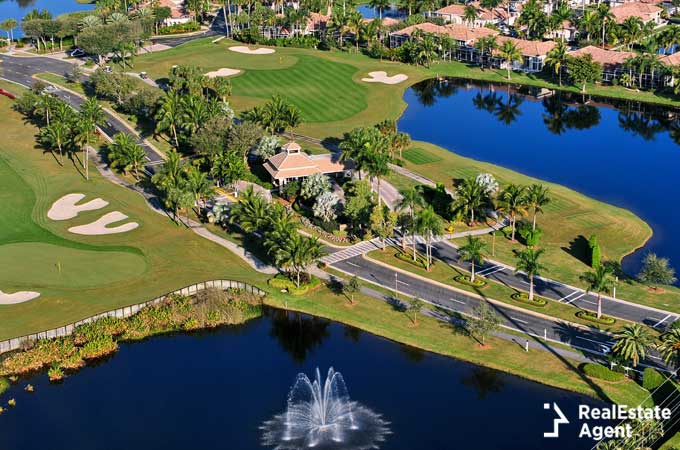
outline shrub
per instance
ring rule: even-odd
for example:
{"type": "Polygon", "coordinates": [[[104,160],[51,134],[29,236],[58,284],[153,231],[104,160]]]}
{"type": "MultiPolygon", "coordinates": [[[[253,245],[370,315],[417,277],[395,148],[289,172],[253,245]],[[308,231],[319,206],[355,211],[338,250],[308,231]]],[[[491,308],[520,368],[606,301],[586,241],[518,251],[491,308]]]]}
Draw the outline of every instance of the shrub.
{"type": "Polygon", "coordinates": [[[615,372],[600,364],[592,363],[587,363],[582,366],[582,370],[586,375],[590,377],[612,382],[622,381],[625,377],[623,374],[615,372]]]}
{"type": "Polygon", "coordinates": [[[124,334],[126,327],[125,321],[112,317],[104,317],[92,322],[80,326],[76,328],[73,334],[73,339],[76,345],[82,345],[99,337],[104,335],[113,336],[124,334]]]}
{"type": "Polygon", "coordinates": [[[118,343],[110,336],[100,336],[88,342],[80,349],[80,356],[86,360],[99,358],[114,352],[118,350],[118,343]]]}
{"type": "Polygon", "coordinates": [[[547,300],[539,297],[534,296],[533,300],[530,300],[527,293],[518,293],[512,294],[511,298],[519,302],[527,304],[532,306],[543,307],[547,305],[547,300]]]}
{"type": "Polygon", "coordinates": [[[615,323],[616,319],[608,316],[604,316],[604,315],[597,319],[597,314],[590,311],[582,310],[575,313],[576,317],[594,322],[601,324],[610,325],[615,323]]]}
{"type": "Polygon", "coordinates": [[[320,280],[316,277],[312,276],[310,281],[307,283],[302,283],[298,289],[296,282],[283,275],[279,274],[273,278],[268,280],[268,284],[272,287],[278,289],[284,289],[292,295],[302,295],[320,286],[320,280]]]}
{"type": "Polygon", "coordinates": [[[10,381],[3,377],[0,377],[0,394],[4,393],[5,391],[9,389],[10,385],[10,381]]]}
{"type": "Polygon", "coordinates": [[[656,389],[664,383],[666,379],[663,375],[653,368],[646,368],[643,373],[643,387],[650,392],[656,389]]]}
{"type": "Polygon", "coordinates": [[[159,29],[159,34],[162,35],[185,33],[197,31],[200,29],[200,25],[196,22],[188,22],[183,24],[177,24],[165,27],[159,29]]]}
{"type": "Polygon", "coordinates": [[[601,250],[599,245],[597,235],[592,235],[588,242],[589,247],[591,251],[591,268],[597,268],[601,263],[601,250]]]}
{"type": "Polygon", "coordinates": [[[453,278],[457,282],[465,285],[474,287],[479,288],[485,287],[487,284],[487,282],[479,278],[475,278],[474,282],[471,281],[470,276],[466,275],[459,275],[453,278]]]}
{"type": "Polygon", "coordinates": [[[59,381],[63,379],[64,377],[64,372],[61,367],[57,365],[53,365],[48,371],[48,376],[50,381],[59,381]]]}
{"type": "MultiPolygon", "coordinates": [[[[418,254],[414,262],[412,255],[401,251],[395,254],[395,257],[400,260],[406,262],[415,266],[422,269],[427,269],[427,264],[426,259],[419,255],[418,254]]],[[[434,266],[434,262],[430,266],[434,266]]]]}

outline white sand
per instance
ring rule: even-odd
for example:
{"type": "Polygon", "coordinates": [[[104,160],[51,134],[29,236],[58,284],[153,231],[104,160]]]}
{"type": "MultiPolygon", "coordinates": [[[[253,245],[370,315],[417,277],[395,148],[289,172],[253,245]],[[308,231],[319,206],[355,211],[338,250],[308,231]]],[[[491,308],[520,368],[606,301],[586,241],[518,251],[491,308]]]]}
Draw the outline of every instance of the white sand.
{"type": "Polygon", "coordinates": [[[271,54],[275,53],[275,49],[265,48],[261,48],[251,49],[245,46],[234,46],[227,48],[231,51],[247,54],[256,55],[260,55],[271,54]]]}
{"type": "Polygon", "coordinates": [[[235,75],[241,72],[240,70],[236,69],[225,68],[221,68],[221,69],[215,71],[209,72],[205,74],[208,78],[223,77],[227,77],[235,75]]]}
{"type": "Polygon", "coordinates": [[[392,85],[400,83],[408,79],[408,76],[404,74],[398,74],[391,76],[387,76],[387,73],[384,71],[377,71],[373,72],[369,72],[368,74],[370,78],[362,78],[362,81],[372,83],[380,83],[392,85]]]}
{"type": "Polygon", "coordinates": [[[97,198],[81,205],[77,205],[86,195],[79,193],[71,193],[73,194],[68,194],[55,201],[47,214],[48,218],[57,221],[67,220],[75,217],[82,211],[87,211],[100,209],[108,205],[108,203],[100,198],[97,198]]]}
{"type": "Polygon", "coordinates": [[[31,291],[19,291],[11,294],[0,291],[0,305],[8,305],[17,304],[32,300],[40,296],[40,293],[31,291]]]}
{"type": "Polygon", "coordinates": [[[115,211],[106,214],[96,221],[85,225],[72,227],[68,229],[69,232],[82,235],[104,235],[122,233],[130,231],[137,228],[139,224],[135,222],[129,222],[116,227],[107,227],[107,225],[127,219],[129,217],[119,211],[115,211]]]}

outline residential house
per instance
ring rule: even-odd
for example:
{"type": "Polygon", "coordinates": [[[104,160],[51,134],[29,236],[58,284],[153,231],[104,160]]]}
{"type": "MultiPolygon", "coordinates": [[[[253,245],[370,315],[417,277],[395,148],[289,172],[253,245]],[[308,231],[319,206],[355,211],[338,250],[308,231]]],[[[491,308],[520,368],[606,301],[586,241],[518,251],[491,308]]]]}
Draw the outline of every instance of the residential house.
{"type": "Polygon", "coordinates": [[[610,9],[611,14],[615,17],[616,22],[620,24],[630,17],[639,17],[644,24],[651,22],[655,23],[657,26],[663,23],[661,16],[662,8],[649,3],[635,2],[629,2],[614,7],[610,9]]]}
{"type": "Polygon", "coordinates": [[[602,48],[590,45],[570,52],[568,54],[574,57],[579,57],[587,54],[591,55],[594,61],[600,63],[603,67],[603,71],[602,80],[609,82],[616,78],[619,78],[624,71],[623,64],[629,59],[636,56],[637,53],[625,51],[617,51],[602,49],[602,48]]]}
{"type": "Polygon", "coordinates": [[[195,20],[194,16],[185,6],[184,0],[159,0],[159,7],[166,7],[170,8],[171,14],[169,18],[165,19],[164,24],[165,26],[169,26],[187,23],[195,20]]]}
{"type": "Polygon", "coordinates": [[[471,2],[466,5],[462,4],[452,4],[439,9],[435,11],[429,11],[425,13],[425,17],[435,17],[442,18],[445,23],[470,25],[473,27],[498,26],[513,25],[516,15],[509,16],[507,9],[502,7],[493,8],[493,9],[482,8],[478,2],[471,2]],[[477,9],[477,17],[472,24],[465,20],[465,10],[467,6],[471,6],[477,9]]]}
{"type": "Polygon", "coordinates": [[[338,154],[309,155],[303,151],[298,143],[292,141],[285,144],[281,147],[280,152],[268,159],[263,165],[266,171],[271,175],[273,183],[278,186],[282,186],[291,181],[298,180],[314,174],[337,175],[351,176],[353,164],[347,161],[341,161],[338,154]]]}
{"type": "MultiPolygon", "coordinates": [[[[535,41],[503,36],[499,36],[496,40],[499,48],[507,41],[514,43],[521,53],[523,58],[521,62],[517,61],[512,63],[512,70],[534,73],[542,71],[544,67],[547,55],[557,44],[553,41],[535,41]]],[[[506,62],[499,62],[500,67],[505,67],[506,62]]],[[[493,54],[498,55],[498,49],[493,54]]]]}

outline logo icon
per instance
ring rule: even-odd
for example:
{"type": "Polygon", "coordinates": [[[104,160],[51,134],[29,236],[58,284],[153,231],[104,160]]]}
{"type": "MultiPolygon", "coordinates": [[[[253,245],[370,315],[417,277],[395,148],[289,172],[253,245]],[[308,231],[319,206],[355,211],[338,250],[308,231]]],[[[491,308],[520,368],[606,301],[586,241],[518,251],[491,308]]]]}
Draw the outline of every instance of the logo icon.
{"type": "MultiPolygon", "coordinates": [[[[559,425],[564,424],[569,424],[569,421],[559,407],[553,401],[552,408],[557,416],[553,421],[553,432],[544,432],[544,438],[555,438],[559,437],[559,425]]],[[[551,403],[544,403],[543,408],[546,410],[551,410],[551,403]]]]}

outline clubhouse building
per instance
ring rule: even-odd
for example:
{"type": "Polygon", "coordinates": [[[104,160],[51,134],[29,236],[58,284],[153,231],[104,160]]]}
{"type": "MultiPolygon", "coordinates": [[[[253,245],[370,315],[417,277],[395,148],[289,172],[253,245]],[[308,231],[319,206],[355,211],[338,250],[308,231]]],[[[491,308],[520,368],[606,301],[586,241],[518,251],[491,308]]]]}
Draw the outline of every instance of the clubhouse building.
{"type": "Polygon", "coordinates": [[[263,164],[266,171],[271,175],[274,186],[283,186],[290,181],[299,180],[314,174],[323,174],[331,176],[343,175],[344,176],[351,176],[352,172],[352,163],[348,161],[340,161],[340,154],[332,154],[310,155],[302,151],[301,147],[298,143],[291,141],[282,146],[279,153],[271,157],[263,164]]]}

